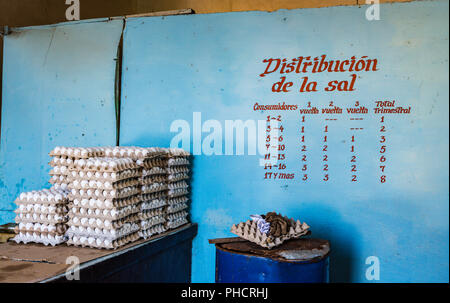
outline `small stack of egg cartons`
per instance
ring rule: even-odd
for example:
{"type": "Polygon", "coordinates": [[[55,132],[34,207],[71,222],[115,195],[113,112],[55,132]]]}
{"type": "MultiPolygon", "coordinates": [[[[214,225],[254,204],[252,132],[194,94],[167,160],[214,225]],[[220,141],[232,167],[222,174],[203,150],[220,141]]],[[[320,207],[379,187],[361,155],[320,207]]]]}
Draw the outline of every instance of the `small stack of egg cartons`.
{"type": "Polygon", "coordinates": [[[18,224],[16,227],[16,236],[12,239],[18,243],[22,242],[26,244],[30,242],[38,243],[42,243],[46,245],[55,245],[60,244],[66,241],[65,233],[67,228],[67,208],[68,200],[66,190],[51,188],[41,190],[21,193],[14,203],[19,207],[15,211],[17,215],[15,220],[18,224]]]}
{"type": "Polygon", "coordinates": [[[167,229],[173,229],[185,224],[188,223],[188,205],[189,197],[188,185],[190,166],[189,158],[190,154],[182,149],[174,148],[164,149],[167,157],[167,170],[168,194],[166,222],[167,229]]]}
{"type": "Polygon", "coordinates": [[[74,157],[80,157],[85,156],[89,153],[88,149],[64,147],[56,146],[49,154],[52,160],[48,163],[52,168],[49,173],[51,177],[49,181],[52,185],[53,188],[67,190],[68,188],[68,177],[69,169],[73,163],[74,157]],[[83,153],[83,155],[80,154],[83,153]]]}
{"type": "Polygon", "coordinates": [[[165,232],[167,229],[165,225],[166,219],[167,192],[168,188],[166,180],[167,178],[166,169],[167,163],[164,150],[160,148],[155,148],[146,148],[147,153],[145,157],[141,158],[138,162],[143,167],[142,176],[140,180],[142,193],[142,200],[140,217],[141,221],[140,226],[141,224],[140,236],[145,239],[152,236],[165,232]]]}
{"type": "Polygon", "coordinates": [[[100,157],[106,155],[105,150],[108,148],[102,148],[102,154],[87,158],[74,160],[69,175],[70,181],[69,185],[71,205],[69,216],[68,244],[86,247],[114,249],[138,239],[140,202],[141,202],[139,180],[141,169],[132,158],[122,158],[100,157]]]}

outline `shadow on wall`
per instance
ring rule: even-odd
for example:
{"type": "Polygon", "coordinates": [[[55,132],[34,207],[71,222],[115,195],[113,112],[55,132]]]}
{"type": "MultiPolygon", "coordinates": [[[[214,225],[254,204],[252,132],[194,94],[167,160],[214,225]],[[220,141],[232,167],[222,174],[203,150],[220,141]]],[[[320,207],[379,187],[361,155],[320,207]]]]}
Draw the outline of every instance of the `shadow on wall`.
{"type": "Polygon", "coordinates": [[[360,239],[360,235],[355,227],[347,222],[343,221],[338,212],[331,208],[320,204],[320,202],[316,202],[301,207],[298,212],[294,212],[291,217],[306,221],[311,227],[312,232],[311,237],[325,239],[330,241],[331,250],[330,257],[330,282],[353,282],[358,279],[354,274],[356,265],[355,262],[355,254],[357,243],[360,239]],[[349,237],[350,233],[353,236],[349,237]]]}

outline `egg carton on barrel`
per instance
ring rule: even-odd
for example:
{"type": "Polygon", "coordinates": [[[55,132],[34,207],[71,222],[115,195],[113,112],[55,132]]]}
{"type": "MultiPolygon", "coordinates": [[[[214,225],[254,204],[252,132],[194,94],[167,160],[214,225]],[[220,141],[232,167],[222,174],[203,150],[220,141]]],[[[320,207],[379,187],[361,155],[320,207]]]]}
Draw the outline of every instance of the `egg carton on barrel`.
{"type": "Polygon", "coordinates": [[[266,248],[270,249],[274,247],[282,244],[286,240],[298,238],[308,233],[309,227],[306,223],[302,223],[298,220],[296,221],[290,218],[284,217],[284,220],[288,223],[287,232],[286,234],[279,236],[272,236],[268,234],[261,232],[258,226],[257,221],[253,221],[249,220],[245,222],[242,222],[237,225],[233,224],[231,232],[242,238],[266,248]]]}

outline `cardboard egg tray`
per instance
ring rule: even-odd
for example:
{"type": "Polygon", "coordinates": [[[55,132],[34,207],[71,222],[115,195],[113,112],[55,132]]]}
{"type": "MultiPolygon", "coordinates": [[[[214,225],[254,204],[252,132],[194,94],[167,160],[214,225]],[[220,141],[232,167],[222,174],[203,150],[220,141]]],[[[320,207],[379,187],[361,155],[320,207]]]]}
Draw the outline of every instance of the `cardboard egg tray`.
{"type": "Polygon", "coordinates": [[[104,153],[106,157],[113,157],[122,158],[126,157],[131,158],[135,160],[152,158],[164,155],[162,149],[156,147],[146,148],[130,146],[117,146],[113,147],[104,147],[104,153]]]}
{"type": "Polygon", "coordinates": [[[33,232],[45,233],[55,235],[64,235],[67,229],[68,228],[66,224],[51,224],[29,223],[20,223],[15,227],[15,231],[17,234],[21,232],[24,233],[35,233],[33,232]]]}
{"type": "Polygon", "coordinates": [[[167,164],[169,167],[174,166],[189,166],[190,164],[189,160],[185,158],[170,158],[167,160],[167,164]]]}
{"type": "Polygon", "coordinates": [[[147,201],[156,199],[163,198],[167,197],[167,191],[161,191],[157,192],[150,193],[144,194],[142,194],[142,201],[147,201]]]}
{"type": "Polygon", "coordinates": [[[74,161],[72,166],[70,167],[70,171],[75,170],[79,170],[89,172],[87,171],[111,172],[115,172],[139,168],[138,164],[133,159],[129,158],[90,158],[86,159],[78,159],[74,161]]]}
{"type": "Polygon", "coordinates": [[[15,222],[18,223],[31,223],[52,224],[65,223],[69,220],[67,215],[55,214],[43,214],[29,213],[25,214],[19,212],[15,218],[15,222]]]}
{"type": "Polygon", "coordinates": [[[104,180],[106,181],[91,179],[70,179],[70,188],[73,189],[100,189],[107,190],[118,189],[122,189],[128,187],[136,186],[140,184],[139,179],[135,177],[129,178],[118,181],[114,181],[104,180]]]}
{"type": "Polygon", "coordinates": [[[72,188],[68,196],[72,200],[77,198],[80,199],[89,199],[94,197],[98,199],[119,199],[129,197],[141,193],[141,189],[139,185],[134,185],[136,186],[124,187],[126,188],[108,190],[98,189],[92,189],[88,188],[87,190],[83,189],[78,189],[72,188]]]}
{"type": "Polygon", "coordinates": [[[126,217],[117,220],[113,220],[96,218],[92,218],[73,216],[69,218],[68,225],[71,226],[81,226],[85,227],[111,229],[115,229],[119,228],[125,224],[135,222],[139,220],[139,214],[133,214],[126,217]]]}
{"type": "Polygon", "coordinates": [[[99,147],[90,147],[86,148],[78,147],[67,147],[57,146],[48,154],[52,157],[64,157],[83,158],[100,157],[104,156],[104,152],[103,148],[99,147]]]}
{"type": "Polygon", "coordinates": [[[140,227],[137,223],[128,223],[117,229],[106,229],[96,228],[77,226],[72,226],[68,229],[66,234],[69,238],[78,237],[93,237],[97,239],[103,239],[101,240],[107,239],[113,241],[124,237],[135,232],[139,231],[140,227]]]}
{"type": "Polygon", "coordinates": [[[188,212],[183,210],[175,213],[171,213],[167,215],[167,217],[168,221],[172,221],[176,220],[180,218],[186,217],[188,216],[188,212]]]}
{"type": "Polygon", "coordinates": [[[156,199],[148,201],[143,201],[140,205],[141,211],[149,210],[163,207],[167,205],[167,200],[164,198],[159,198],[157,199],[156,199]]]}
{"type": "Polygon", "coordinates": [[[37,203],[42,204],[62,204],[68,202],[67,192],[62,190],[49,189],[51,190],[44,190],[27,192],[21,193],[14,203],[17,204],[30,204],[28,203],[35,204],[37,203]]]}
{"type": "Polygon", "coordinates": [[[141,179],[141,183],[144,185],[146,185],[154,183],[159,183],[166,182],[167,178],[166,175],[149,175],[147,176],[143,176],[141,179]]]}
{"type": "Polygon", "coordinates": [[[67,213],[68,209],[67,204],[48,205],[42,204],[18,204],[19,207],[14,211],[17,214],[21,213],[24,214],[34,214],[32,213],[41,214],[56,214],[63,215],[67,213]]]}
{"type": "Polygon", "coordinates": [[[64,166],[69,167],[73,165],[74,159],[75,158],[70,157],[66,157],[54,156],[48,164],[52,167],[60,166],[64,166]]]}
{"type": "Polygon", "coordinates": [[[150,228],[156,225],[161,224],[166,222],[166,220],[164,216],[162,215],[157,215],[141,221],[140,224],[140,228],[141,230],[145,230],[150,228]]]}
{"type": "Polygon", "coordinates": [[[104,209],[108,209],[124,207],[130,205],[138,203],[141,201],[141,194],[134,195],[124,198],[102,199],[104,198],[85,198],[81,199],[77,198],[68,204],[71,207],[86,207],[104,209]]]}
{"type": "Polygon", "coordinates": [[[154,216],[158,216],[165,215],[165,207],[159,207],[161,208],[157,208],[149,210],[144,210],[139,213],[139,219],[142,220],[146,220],[154,216]]]}
{"type": "Polygon", "coordinates": [[[190,170],[189,167],[185,166],[170,166],[172,167],[167,167],[166,172],[167,170],[167,174],[171,174],[187,173],[185,174],[189,173],[190,170]]]}
{"type": "Polygon", "coordinates": [[[185,196],[189,194],[189,191],[185,188],[175,188],[177,189],[172,189],[168,191],[168,197],[172,198],[176,197],[185,196]]]}
{"type": "Polygon", "coordinates": [[[142,168],[131,168],[133,169],[128,169],[120,171],[114,172],[110,172],[106,171],[106,172],[95,171],[73,170],[75,169],[70,170],[68,177],[69,177],[69,180],[80,179],[88,180],[105,181],[115,182],[131,178],[139,178],[142,174],[142,168]]]}
{"type": "Polygon", "coordinates": [[[180,181],[171,183],[168,184],[168,189],[171,190],[180,189],[184,189],[188,188],[188,186],[187,182],[183,180],[184,181],[180,181]]]}
{"type": "Polygon", "coordinates": [[[154,167],[158,167],[162,168],[167,167],[167,161],[165,158],[159,157],[155,157],[157,158],[147,159],[146,159],[139,163],[144,169],[150,169],[154,167]]]}
{"type": "Polygon", "coordinates": [[[181,203],[187,203],[189,200],[190,199],[186,196],[182,196],[178,197],[170,198],[167,200],[167,204],[170,205],[181,203]]]}
{"type": "Polygon", "coordinates": [[[161,183],[155,183],[142,185],[141,190],[142,194],[148,194],[165,191],[169,188],[168,187],[167,183],[163,182],[161,183]]]}
{"type": "Polygon", "coordinates": [[[167,231],[167,229],[165,226],[165,224],[157,224],[147,229],[139,231],[139,236],[145,239],[146,239],[153,236],[167,231]]]}
{"type": "Polygon", "coordinates": [[[265,233],[262,233],[259,229],[256,221],[249,220],[245,222],[242,222],[237,225],[232,225],[231,232],[242,238],[255,243],[261,246],[269,249],[282,244],[286,240],[298,238],[308,233],[309,227],[306,223],[302,223],[298,220],[296,221],[290,218],[284,217],[284,219],[289,223],[288,228],[287,234],[281,236],[275,237],[265,233]]]}
{"type": "Polygon", "coordinates": [[[103,209],[98,208],[72,207],[69,212],[69,216],[74,217],[96,218],[114,221],[114,220],[118,220],[140,212],[141,209],[139,204],[133,204],[121,208],[103,209]]]}
{"type": "Polygon", "coordinates": [[[41,233],[33,232],[35,233],[23,232],[19,232],[12,240],[19,244],[20,243],[28,244],[29,243],[39,243],[43,244],[47,246],[49,245],[53,246],[64,243],[67,239],[66,236],[62,235],[54,235],[46,233],[41,233]]]}
{"type": "Polygon", "coordinates": [[[166,227],[169,229],[174,229],[179,227],[183,225],[188,223],[189,222],[187,218],[185,217],[180,217],[182,218],[173,219],[175,220],[170,220],[166,223],[166,227]]]}
{"type": "Polygon", "coordinates": [[[94,248],[101,249],[116,249],[127,244],[135,241],[139,239],[139,233],[135,232],[125,236],[116,240],[111,241],[107,239],[104,239],[92,237],[74,237],[68,240],[67,243],[69,245],[94,248]]]}
{"type": "Polygon", "coordinates": [[[166,210],[168,214],[173,213],[179,212],[188,208],[188,204],[184,202],[180,202],[182,203],[179,203],[168,205],[166,210]]]}
{"type": "Polygon", "coordinates": [[[143,177],[155,175],[166,175],[167,173],[166,168],[164,167],[152,167],[150,168],[143,168],[142,175],[143,177]]]}
{"type": "Polygon", "coordinates": [[[49,175],[52,176],[66,176],[68,175],[70,171],[70,167],[66,166],[55,166],[49,171],[49,175]]]}
{"type": "Polygon", "coordinates": [[[176,182],[189,179],[189,175],[185,172],[180,172],[182,173],[169,174],[167,178],[167,181],[170,183],[176,182]]]}
{"type": "Polygon", "coordinates": [[[67,182],[67,176],[65,175],[54,175],[53,177],[52,175],[49,181],[49,183],[53,184],[58,183],[63,183],[67,182]]]}

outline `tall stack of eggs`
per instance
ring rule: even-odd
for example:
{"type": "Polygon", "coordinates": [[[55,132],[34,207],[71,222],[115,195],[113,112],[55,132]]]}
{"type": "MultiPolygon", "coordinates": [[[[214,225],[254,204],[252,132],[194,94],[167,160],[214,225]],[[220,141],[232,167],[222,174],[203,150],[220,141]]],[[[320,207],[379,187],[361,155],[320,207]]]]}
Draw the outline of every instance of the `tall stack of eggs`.
{"type": "Polygon", "coordinates": [[[166,168],[167,172],[168,194],[168,202],[166,220],[166,225],[168,229],[173,229],[185,224],[188,223],[188,210],[189,192],[188,187],[190,167],[189,157],[189,153],[181,149],[175,148],[165,149],[167,160],[167,166],[166,168]]]}
{"type": "MultiPolygon", "coordinates": [[[[140,193],[139,178],[141,174],[141,170],[133,159],[129,158],[91,157],[84,159],[75,159],[70,170],[69,197],[71,201],[69,216],[68,244],[86,247],[114,249],[138,239],[140,203],[140,193]]],[[[107,148],[102,148],[103,156],[107,148]]]]}
{"type": "Polygon", "coordinates": [[[17,215],[15,220],[18,224],[16,227],[16,236],[12,239],[18,243],[22,242],[26,244],[30,242],[39,243],[52,246],[66,242],[65,234],[67,227],[66,223],[68,219],[67,214],[67,208],[68,200],[66,190],[51,188],[41,190],[21,193],[14,203],[19,207],[15,211],[17,215]]]}
{"type": "Polygon", "coordinates": [[[167,192],[168,188],[166,179],[167,179],[166,169],[167,163],[164,151],[160,148],[146,148],[147,153],[145,157],[139,160],[139,164],[143,166],[143,171],[141,181],[142,196],[141,219],[141,225],[140,236],[145,239],[154,235],[165,232],[167,229],[165,225],[166,219],[167,192]]]}

